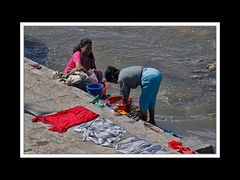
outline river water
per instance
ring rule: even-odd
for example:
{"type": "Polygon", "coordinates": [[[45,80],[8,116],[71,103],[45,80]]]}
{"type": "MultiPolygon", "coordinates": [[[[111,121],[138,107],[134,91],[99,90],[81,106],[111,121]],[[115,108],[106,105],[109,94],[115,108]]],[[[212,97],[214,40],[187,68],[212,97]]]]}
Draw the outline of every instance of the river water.
{"type": "MultiPolygon", "coordinates": [[[[122,68],[133,65],[140,65],[159,69],[163,74],[163,80],[157,97],[156,110],[156,122],[159,127],[171,130],[176,134],[185,137],[194,135],[216,148],[216,73],[212,71],[207,71],[206,65],[216,62],[216,26],[24,26],[24,55],[33,60],[54,70],[62,71],[67,63],[72,53],[73,47],[78,44],[81,38],[87,37],[93,40],[93,51],[96,61],[97,68],[104,71],[108,65],[112,65],[121,69],[122,68]]],[[[138,104],[138,99],[141,92],[139,87],[131,91],[130,96],[133,97],[134,103],[138,104]]],[[[112,95],[119,94],[119,90],[118,85],[110,84],[107,93],[112,95]]]]}

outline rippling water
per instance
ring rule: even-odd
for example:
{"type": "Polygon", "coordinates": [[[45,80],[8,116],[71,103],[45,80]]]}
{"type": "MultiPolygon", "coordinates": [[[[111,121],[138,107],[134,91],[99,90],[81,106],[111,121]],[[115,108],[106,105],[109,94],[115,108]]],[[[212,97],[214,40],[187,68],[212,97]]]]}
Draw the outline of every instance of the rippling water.
{"type": "MultiPolygon", "coordinates": [[[[156,121],[158,126],[167,129],[169,129],[182,136],[197,136],[203,140],[210,143],[215,147],[216,143],[216,77],[215,72],[205,72],[207,64],[216,62],[216,27],[212,26],[118,26],[89,26],[25,26],[24,31],[24,55],[52,69],[62,71],[67,63],[71,55],[73,47],[78,44],[82,37],[87,37],[92,39],[93,43],[93,52],[95,56],[97,68],[104,71],[108,65],[112,65],[121,68],[132,65],[140,65],[157,68],[163,73],[163,79],[157,99],[156,114],[156,121]],[[199,78],[194,78],[194,75],[199,75],[199,78]]],[[[132,90],[130,95],[134,98],[134,103],[138,103],[138,99],[140,95],[140,87],[135,90],[132,90]]],[[[111,84],[106,93],[115,94],[119,94],[118,86],[111,84]]]]}

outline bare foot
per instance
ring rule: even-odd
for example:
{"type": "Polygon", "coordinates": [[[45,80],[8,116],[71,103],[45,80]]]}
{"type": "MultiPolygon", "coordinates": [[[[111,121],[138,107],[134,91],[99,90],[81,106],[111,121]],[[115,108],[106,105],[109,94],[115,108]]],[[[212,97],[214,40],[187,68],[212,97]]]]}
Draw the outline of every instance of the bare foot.
{"type": "Polygon", "coordinates": [[[149,123],[153,124],[155,127],[156,125],[155,121],[149,121],[149,123]]]}

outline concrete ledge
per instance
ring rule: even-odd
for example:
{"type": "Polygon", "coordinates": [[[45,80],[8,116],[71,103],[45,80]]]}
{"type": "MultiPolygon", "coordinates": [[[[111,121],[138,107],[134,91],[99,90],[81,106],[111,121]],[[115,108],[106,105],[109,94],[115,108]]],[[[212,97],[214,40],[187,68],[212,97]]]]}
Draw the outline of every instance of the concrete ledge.
{"type": "Polygon", "coordinates": [[[177,152],[167,147],[167,142],[174,140],[181,141],[184,145],[189,147],[199,153],[206,153],[204,154],[214,153],[211,145],[203,142],[195,137],[191,137],[184,139],[179,139],[157,127],[153,127],[158,130],[158,133],[145,126],[143,121],[136,121],[124,116],[115,116],[111,113],[109,108],[105,107],[102,109],[90,103],[92,97],[79,89],[65,85],[58,80],[52,78],[52,73],[54,71],[43,66],[41,69],[34,68],[29,64],[37,64],[29,59],[25,58],[24,61],[24,118],[23,122],[24,132],[24,142],[23,155],[44,154],[120,154],[119,152],[112,148],[101,146],[89,141],[83,143],[81,133],[75,132],[73,127],[69,129],[66,133],[61,134],[47,130],[50,126],[40,122],[34,123],[31,121],[34,115],[44,115],[52,113],[79,105],[83,106],[99,114],[104,118],[109,119],[116,123],[127,131],[127,132],[123,139],[130,137],[135,137],[142,138],[152,143],[157,143],[164,147],[171,154],[178,154],[177,152]]]}

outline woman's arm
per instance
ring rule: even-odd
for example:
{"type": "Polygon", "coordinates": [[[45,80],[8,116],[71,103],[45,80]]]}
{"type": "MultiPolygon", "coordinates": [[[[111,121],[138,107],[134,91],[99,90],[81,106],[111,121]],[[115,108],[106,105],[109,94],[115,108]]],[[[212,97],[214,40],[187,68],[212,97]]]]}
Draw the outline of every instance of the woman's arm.
{"type": "Polygon", "coordinates": [[[80,60],[75,62],[75,67],[72,71],[74,72],[75,71],[79,68],[82,68],[85,73],[89,76],[91,75],[91,71],[90,73],[86,68],[84,68],[80,62],[80,60]]]}
{"type": "Polygon", "coordinates": [[[79,59],[78,61],[75,62],[75,68],[73,69],[79,69],[77,68],[81,67],[85,69],[81,64],[79,59]]]}

